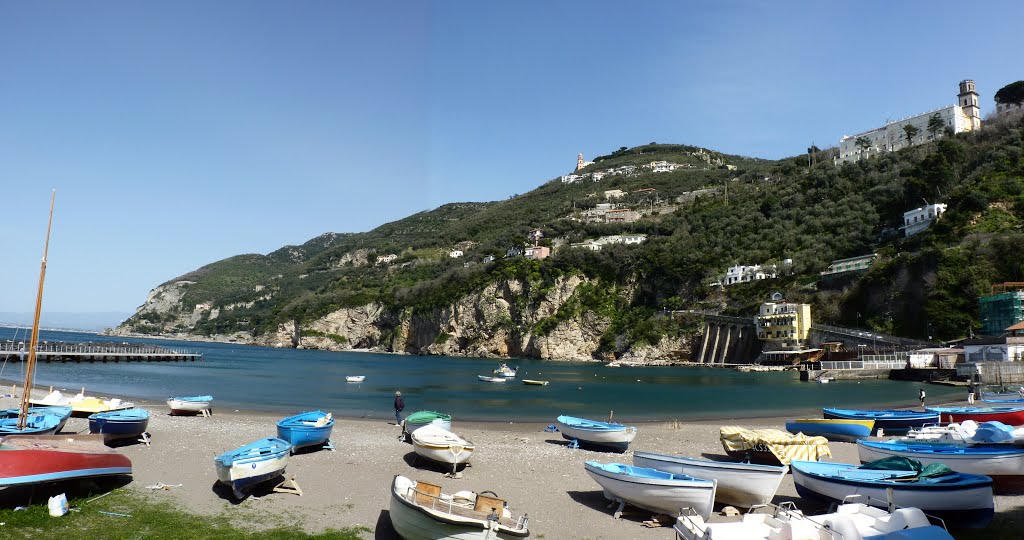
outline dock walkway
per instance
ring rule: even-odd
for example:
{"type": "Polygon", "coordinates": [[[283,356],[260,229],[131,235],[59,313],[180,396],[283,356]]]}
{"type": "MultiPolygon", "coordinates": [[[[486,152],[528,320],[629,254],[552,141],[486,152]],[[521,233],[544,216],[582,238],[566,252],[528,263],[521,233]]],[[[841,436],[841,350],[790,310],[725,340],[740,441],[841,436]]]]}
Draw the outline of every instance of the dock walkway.
{"type": "MultiPolygon", "coordinates": [[[[203,361],[203,354],[183,348],[173,348],[154,345],[137,344],[99,343],[44,342],[37,345],[36,361],[45,362],[156,362],[203,361]]],[[[0,342],[0,361],[17,362],[27,359],[27,343],[23,341],[10,341],[0,342]]]]}

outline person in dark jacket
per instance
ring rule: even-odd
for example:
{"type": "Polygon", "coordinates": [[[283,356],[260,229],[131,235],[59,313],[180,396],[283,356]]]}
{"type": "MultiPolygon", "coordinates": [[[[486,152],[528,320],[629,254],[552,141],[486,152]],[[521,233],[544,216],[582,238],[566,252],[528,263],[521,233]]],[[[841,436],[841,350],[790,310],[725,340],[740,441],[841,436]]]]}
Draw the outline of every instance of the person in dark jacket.
{"type": "Polygon", "coordinates": [[[404,409],[405,404],[400,391],[395,392],[394,404],[396,423],[396,425],[401,425],[401,413],[404,409]]]}

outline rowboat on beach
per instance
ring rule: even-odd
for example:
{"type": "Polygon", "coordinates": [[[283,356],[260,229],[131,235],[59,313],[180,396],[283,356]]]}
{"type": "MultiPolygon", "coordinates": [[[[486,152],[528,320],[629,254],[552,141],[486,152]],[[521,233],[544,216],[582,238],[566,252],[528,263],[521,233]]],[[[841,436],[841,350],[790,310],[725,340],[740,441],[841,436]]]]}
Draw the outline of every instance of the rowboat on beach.
{"type": "Polygon", "coordinates": [[[196,415],[204,411],[210,411],[213,399],[209,394],[202,396],[180,397],[172,397],[167,400],[171,415],[196,415]]]}
{"type": "Polygon", "coordinates": [[[687,475],[691,477],[717,481],[717,491],[715,497],[717,503],[747,508],[771,502],[790,467],[782,466],[714,461],[702,459],[635,451],[633,458],[633,464],[638,467],[655,469],[669,473],[687,475]]]}
{"type": "Polygon", "coordinates": [[[411,436],[415,454],[435,462],[452,465],[453,470],[459,465],[469,461],[475,449],[475,444],[449,431],[435,425],[427,425],[416,430],[411,436]]]}
{"type": "Polygon", "coordinates": [[[389,514],[392,525],[399,536],[406,540],[429,540],[448,539],[471,540],[506,540],[529,537],[528,523],[529,519],[525,514],[517,518],[510,512],[505,501],[500,499],[492,492],[461,491],[448,495],[442,493],[440,486],[410,479],[400,475],[395,475],[391,489],[389,514]]]}
{"type": "Polygon", "coordinates": [[[834,513],[815,516],[805,516],[791,501],[780,505],[769,504],[764,508],[772,511],[768,514],[763,509],[751,510],[738,521],[707,523],[699,516],[685,514],[678,517],[674,528],[677,540],[955,540],[943,527],[932,525],[927,515],[919,508],[894,508],[891,512],[861,503],[840,504],[834,513]]]}
{"type": "Polygon", "coordinates": [[[620,503],[619,513],[625,503],[661,514],[678,515],[681,509],[689,508],[706,520],[713,511],[717,481],[700,479],[683,474],[676,474],[653,469],[614,463],[604,464],[587,460],[584,465],[586,471],[596,483],[600,484],[606,498],[620,503]]]}
{"type": "Polygon", "coordinates": [[[71,407],[71,415],[77,417],[86,417],[94,413],[133,408],[134,403],[116,398],[107,399],[84,395],[84,391],[72,396],[66,396],[56,389],[40,399],[30,399],[29,403],[40,406],[62,406],[71,407]]]}
{"type": "Polygon", "coordinates": [[[245,498],[247,490],[261,483],[276,479],[283,475],[291,452],[291,445],[286,441],[275,438],[265,438],[233,450],[221,454],[214,458],[218,481],[229,486],[237,499],[245,498]]]}
{"type": "Polygon", "coordinates": [[[299,448],[322,445],[328,442],[335,423],[331,413],[326,413],[322,411],[311,411],[288,417],[277,422],[277,437],[288,442],[292,447],[292,453],[299,448]]]}
{"type": "Polygon", "coordinates": [[[144,409],[133,408],[124,410],[101,412],[89,416],[89,432],[103,435],[105,442],[122,439],[135,438],[142,436],[146,431],[150,417],[150,413],[144,409]]]}
{"type": "Polygon", "coordinates": [[[403,432],[406,434],[410,434],[422,427],[428,425],[435,425],[447,431],[451,431],[451,416],[447,414],[433,411],[417,411],[406,417],[402,422],[403,432]]]}
{"type": "Polygon", "coordinates": [[[549,384],[549,381],[543,380],[537,380],[523,379],[522,382],[526,385],[545,386],[549,384]]]}
{"type": "Polygon", "coordinates": [[[362,382],[366,379],[364,375],[356,375],[352,376],[345,376],[346,382],[353,383],[357,383],[362,382]]]}
{"type": "Polygon", "coordinates": [[[20,435],[0,438],[0,483],[0,487],[16,485],[27,485],[104,476],[132,475],[132,465],[130,459],[105,446],[102,435],[63,435],[20,435]]]}
{"type": "Polygon", "coordinates": [[[830,503],[840,503],[851,493],[866,496],[870,505],[885,508],[891,503],[903,507],[914,507],[962,527],[977,528],[986,526],[994,517],[994,502],[991,477],[955,472],[943,465],[924,466],[920,462],[904,458],[888,458],[862,465],[822,462],[792,461],[791,466],[797,492],[802,498],[830,503]]]}
{"type": "Polygon", "coordinates": [[[563,415],[556,418],[556,426],[564,438],[571,441],[576,441],[578,445],[605,448],[620,452],[624,452],[628,449],[628,445],[634,440],[637,434],[637,427],[627,426],[617,423],[609,423],[573,417],[563,415]]]}
{"type": "Polygon", "coordinates": [[[63,428],[67,420],[71,415],[71,406],[33,406],[27,408],[26,423],[25,429],[17,429],[17,422],[20,412],[19,408],[12,408],[0,412],[0,435],[23,434],[31,434],[40,435],[56,433],[63,428]],[[57,416],[56,426],[52,425],[52,419],[40,417],[43,415],[57,416]]]}
{"type": "Polygon", "coordinates": [[[857,444],[860,462],[869,462],[888,457],[896,456],[914,459],[925,465],[940,463],[957,472],[990,476],[997,480],[1001,477],[1015,477],[1024,475],[1024,449],[1010,445],[990,444],[960,444],[901,441],[869,441],[859,440],[857,444]]]}
{"type": "Polygon", "coordinates": [[[857,438],[869,437],[875,424],[875,420],[833,419],[798,419],[786,422],[786,430],[791,433],[802,433],[809,436],[822,436],[829,440],[854,442],[857,438]]]}
{"type": "Polygon", "coordinates": [[[478,379],[481,381],[495,383],[502,383],[506,382],[507,378],[500,376],[492,376],[478,375],[478,379]]]}
{"type": "Polygon", "coordinates": [[[905,431],[911,428],[917,428],[930,424],[936,424],[940,422],[939,413],[926,411],[900,410],[852,410],[829,408],[823,408],[823,418],[831,419],[874,420],[874,432],[882,429],[886,432],[892,432],[905,431]]]}
{"type": "Polygon", "coordinates": [[[831,454],[827,439],[823,437],[813,437],[802,434],[792,434],[774,429],[763,429],[751,430],[736,426],[721,426],[720,431],[720,440],[726,453],[735,459],[756,463],[776,465],[788,465],[790,461],[796,459],[816,461],[831,454]]]}
{"type": "Polygon", "coordinates": [[[980,423],[990,421],[996,421],[1013,426],[1024,425],[1024,406],[1002,406],[1000,407],[927,407],[927,411],[940,414],[940,422],[961,422],[970,420],[980,423]]]}

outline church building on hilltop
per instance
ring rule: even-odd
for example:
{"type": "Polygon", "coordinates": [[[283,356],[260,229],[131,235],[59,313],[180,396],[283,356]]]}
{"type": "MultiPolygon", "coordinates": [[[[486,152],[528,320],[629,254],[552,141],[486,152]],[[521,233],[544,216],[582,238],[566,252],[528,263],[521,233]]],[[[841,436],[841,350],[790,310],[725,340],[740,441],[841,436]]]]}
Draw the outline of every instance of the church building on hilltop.
{"type": "Polygon", "coordinates": [[[578,158],[577,165],[575,171],[579,171],[584,168],[588,166],[593,164],[595,162],[588,161],[584,161],[583,153],[579,153],[578,158]]]}
{"type": "Polygon", "coordinates": [[[940,137],[949,130],[955,133],[978,130],[981,126],[981,119],[979,103],[974,81],[969,79],[959,82],[958,103],[897,121],[889,122],[881,127],[854,135],[841,137],[837,163],[853,162],[879,154],[934,140],[940,137]],[[908,140],[908,132],[912,136],[908,140]]]}

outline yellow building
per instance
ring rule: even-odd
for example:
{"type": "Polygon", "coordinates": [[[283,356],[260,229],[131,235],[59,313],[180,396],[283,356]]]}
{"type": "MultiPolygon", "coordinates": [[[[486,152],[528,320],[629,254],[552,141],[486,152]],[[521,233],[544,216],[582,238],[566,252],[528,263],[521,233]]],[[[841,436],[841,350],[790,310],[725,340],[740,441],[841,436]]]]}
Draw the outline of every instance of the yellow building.
{"type": "Polygon", "coordinates": [[[756,326],[758,338],[764,341],[785,342],[795,343],[807,340],[812,322],[810,306],[809,304],[767,302],[761,305],[756,321],[756,326]]]}

